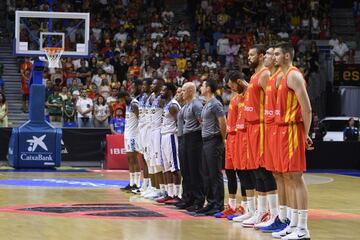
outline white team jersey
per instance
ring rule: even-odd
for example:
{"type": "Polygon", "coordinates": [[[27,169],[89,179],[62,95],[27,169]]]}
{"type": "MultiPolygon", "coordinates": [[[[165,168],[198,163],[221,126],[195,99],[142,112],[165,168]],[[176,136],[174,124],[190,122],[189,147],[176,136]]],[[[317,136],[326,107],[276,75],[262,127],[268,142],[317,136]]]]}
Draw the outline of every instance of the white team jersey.
{"type": "Polygon", "coordinates": [[[138,105],[140,104],[136,98],[133,98],[129,105],[126,106],[125,123],[125,129],[124,134],[125,138],[136,138],[138,135],[138,119],[135,113],[133,112],[131,107],[133,104],[138,105]]]}
{"type": "Polygon", "coordinates": [[[165,106],[163,112],[162,123],[161,130],[161,134],[172,133],[176,133],[177,131],[177,119],[172,116],[169,110],[170,110],[170,106],[175,105],[180,111],[181,107],[180,104],[173,97],[165,106]]]}
{"type": "Polygon", "coordinates": [[[140,98],[139,101],[139,113],[138,126],[139,128],[143,128],[146,124],[146,111],[145,107],[148,96],[145,92],[140,98]]]}
{"type": "Polygon", "coordinates": [[[150,102],[151,94],[147,99],[145,103],[144,114],[144,128],[151,126],[151,106],[150,102]]]}
{"type": "Polygon", "coordinates": [[[154,101],[152,103],[150,111],[151,113],[151,128],[156,129],[160,129],[161,127],[162,121],[162,117],[163,109],[160,107],[159,102],[161,96],[159,93],[159,95],[155,97],[154,101]]]}

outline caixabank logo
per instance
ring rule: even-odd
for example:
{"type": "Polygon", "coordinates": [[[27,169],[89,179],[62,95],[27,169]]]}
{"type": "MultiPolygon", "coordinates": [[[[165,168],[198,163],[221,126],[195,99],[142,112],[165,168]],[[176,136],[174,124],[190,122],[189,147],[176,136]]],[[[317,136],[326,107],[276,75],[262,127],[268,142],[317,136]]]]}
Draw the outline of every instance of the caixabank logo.
{"type": "Polygon", "coordinates": [[[53,153],[48,150],[49,141],[50,140],[46,139],[46,134],[45,134],[38,137],[33,135],[28,137],[27,136],[26,143],[22,147],[20,151],[20,159],[23,160],[47,161],[53,161],[53,153]]]}

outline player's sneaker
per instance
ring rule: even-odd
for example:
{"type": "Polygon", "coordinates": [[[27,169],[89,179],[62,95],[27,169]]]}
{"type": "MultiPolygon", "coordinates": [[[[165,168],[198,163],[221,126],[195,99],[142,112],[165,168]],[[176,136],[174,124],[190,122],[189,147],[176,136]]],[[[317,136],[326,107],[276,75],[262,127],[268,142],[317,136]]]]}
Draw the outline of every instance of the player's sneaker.
{"type": "Polygon", "coordinates": [[[174,205],[182,200],[178,197],[176,195],[175,197],[171,199],[164,202],[164,204],[169,205],[174,205]]]}
{"type": "Polygon", "coordinates": [[[156,189],[154,188],[150,190],[144,197],[144,198],[151,199],[157,198],[161,196],[159,191],[156,189]]]}
{"type": "Polygon", "coordinates": [[[254,225],[255,230],[256,229],[260,229],[260,228],[269,226],[273,224],[278,216],[271,216],[269,213],[268,219],[267,221],[263,221],[260,223],[254,225]]]}
{"type": "Polygon", "coordinates": [[[295,228],[297,229],[290,234],[286,235],[286,236],[281,238],[281,240],[310,240],[310,234],[308,230],[308,229],[295,228]]]}
{"type": "Polygon", "coordinates": [[[159,203],[165,203],[165,201],[170,200],[174,199],[173,198],[169,196],[166,196],[162,197],[158,199],[156,199],[156,202],[159,203]]]}
{"type": "Polygon", "coordinates": [[[292,226],[288,225],[285,229],[282,230],[277,232],[273,232],[272,235],[273,238],[277,238],[279,239],[284,237],[290,234],[296,230],[296,226],[292,226]]]}
{"type": "Polygon", "coordinates": [[[228,218],[230,216],[237,214],[237,216],[238,216],[244,213],[244,208],[243,210],[242,206],[237,207],[235,210],[233,209],[228,205],[226,205],[224,210],[221,212],[214,214],[214,217],[217,218],[228,218]]]}
{"type": "Polygon", "coordinates": [[[279,217],[277,217],[274,222],[269,226],[260,228],[261,231],[265,233],[269,233],[282,231],[284,229],[290,224],[290,221],[288,219],[284,222],[281,221],[279,217]]]}
{"type": "Polygon", "coordinates": [[[254,214],[251,218],[246,220],[242,222],[242,226],[247,228],[251,228],[255,225],[257,224],[268,220],[268,216],[269,216],[268,212],[264,212],[262,213],[257,210],[256,210],[254,214]]]}
{"type": "Polygon", "coordinates": [[[243,206],[239,205],[236,209],[235,213],[230,215],[226,217],[228,220],[233,220],[233,218],[240,216],[244,214],[245,214],[245,208],[244,210],[243,206]]]}
{"type": "Polygon", "coordinates": [[[140,195],[142,196],[140,197],[144,197],[148,194],[153,191],[153,187],[149,187],[148,189],[143,192],[142,191],[140,195]]]}
{"type": "Polygon", "coordinates": [[[233,218],[232,220],[235,222],[242,222],[246,220],[251,218],[254,214],[254,212],[248,212],[244,214],[233,218]]]}
{"type": "Polygon", "coordinates": [[[129,183],[126,187],[122,188],[120,188],[121,190],[126,191],[131,191],[133,187],[132,185],[131,187],[129,183]]]}

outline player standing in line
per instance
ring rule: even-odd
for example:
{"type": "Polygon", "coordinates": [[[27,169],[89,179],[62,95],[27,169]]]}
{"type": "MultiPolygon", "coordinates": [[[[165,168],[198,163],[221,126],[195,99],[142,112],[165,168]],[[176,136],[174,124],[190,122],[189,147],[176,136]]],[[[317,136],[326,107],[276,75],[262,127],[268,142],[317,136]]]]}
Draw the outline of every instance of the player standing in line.
{"type": "MultiPolygon", "coordinates": [[[[247,152],[248,154],[247,169],[254,170],[252,174],[255,174],[257,196],[257,209],[253,214],[253,216],[242,223],[242,227],[253,227],[257,224],[266,221],[268,216],[267,207],[267,195],[272,195],[271,201],[277,201],[276,190],[276,182],[271,172],[267,171],[264,167],[264,114],[265,92],[270,73],[269,69],[264,66],[265,46],[260,44],[257,44],[250,48],[248,56],[249,63],[251,68],[255,69],[255,72],[252,76],[247,91],[244,108],[247,131],[247,152]]],[[[269,202],[269,206],[273,206],[273,202],[269,202]]]]}
{"type": "Polygon", "coordinates": [[[177,101],[174,97],[176,90],[176,86],[172,83],[165,83],[161,91],[161,96],[165,103],[163,112],[161,130],[161,149],[162,163],[164,170],[164,177],[166,178],[167,190],[167,196],[161,201],[156,202],[162,202],[166,204],[174,203],[179,201],[179,197],[177,197],[181,195],[181,179],[179,158],[178,151],[177,124],[177,116],[181,108],[180,104],[177,101]]]}
{"type": "MultiPolygon", "coordinates": [[[[274,47],[269,47],[266,51],[264,58],[264,66],[268,68],[271,75],[267,83],[265,92],[264,115],[264,165],[262,165],[267,171],[274,172],[276,171],[275,164],[279,161],[277,161],[277,143],[276,139],[277,133],[277,126],[275,123],[275,114],[276,96],[277,90],[276,85],[276,81],[282,77],[282,73],[280,69],[274,65],[274,47]]],[[[266,194],[268,204],[269,202],[270,213],[269,220],[255,225],[255,228],[260,228],[264,231],[268,230],[269,231],[276,226],[278,230],[278,228],[286,228],[286,211],[284,222],[280,221],[278,217],[279,213],[278,204],[278,195],[275,191],[271,194],[266,194]],[[273,226],[270,229],[269,226],[273,226]]],[[[283,196],[283,190],[284,189],[280,188],[281,196],[283,196]]]]}
{"type": "Polygon", "coordinates": [[[139,108],[139,103],[136,98],[132,98],[128,92],[123,92],[125,93],[119,94],[124,98],[126,102],[125,119],[125,125],[124,138],[125,150],[127,154],[128,160],[130,179],[130,184],[131,190],[138,190],[140,187],[140,181],[141,175],[140,166],[137,157],[139,150],[138,140],[139,134],[138,128],[139,108]]]}
{"type": "Polygon", "coordinates": [[[143,131],[140,132],[141,136],[141,143],[144,150],[144,158],[147,166],[150,179],[150,183],[149,186],[146,191],[142,192],[141,195],[143,197],[147,197],[145,196],[152,195],[150,196],[156,195],[155,180],[155,174],[154,176],[155,170],[151,164],[151,155],[152,151],[151,146],[151,138],[152,140],[151,131],[152,117],[151,109],[151,105],[150,101],[152,93],[151,88],[153,80],[151,79],[146,79],[143,84],[143,89],[145,93],[146,91],[147,97],[146,101],[145,99],[144,114],[144,122],[143,131]]]}
{"type": "Polygon", "coordinates": [[[290,224],[284,230],[277,232],[273,232],[272,236],[283,240],[310,239],[310,234],[307,226],[308,212],[308,193],[306,185],[303,178],[303,173],[306,169],[306,162],[305,149],[312,150],[312,139],[308,136],[311,122],[312,114],[310,101],[307,93],[305,80],[300,70],[292,65],[294,54],[294,49],[290,43],[280,43],[275,48],[274,54],[275,56],[275,64],[280,67],[284,75],[279,84],[276,103],[275,120],[278,125],[278,146],[279,160],[281,164],[281,171],[283,178],[287,199],[287,203],[291,210],[290,224]]]}
{"type": "Polygon", "coordinates": [[[230,216],[231,219],[237,216],[244,214],[245,210],[246,194],[246,190],[241,180],[241,191],[242,199],[241,206],[237,207],[236,199],[237,185],[237,175],[240,180],[241,171],[237,171],[237,166],[236,162],[237,158],[236,145],[236,124],[238,117],[238,107],[240,102],[243,97],[241,93],[244,89],[243,85],[239,85],[237,81],[245,78],[239,71],[232,71],[225,79],[227,85],[231,90],[233,94],[229,105],[226,123],[227,123],[227,128],[226,126],[227,134],[225,148],[225,172],[227,177],[228,183],[227,182],[229,195],[228,203],[223,211],[214,215],[217,218],[227,218],[230,216]]]}
{"type": "Polygon", "coordinates": [[[145,196],[146,198],[155,199],[163,197],[166,195],[165,181],[163,171],[161,160],[161,128],[163,108],[163,103],[161,100],[161,96],[160,92],[162,87],[164,84],[164,80],[161,78],[157,78],[152,81],[151,89],[152,93],[150,97],[150,105],[151,103],[150,112],[151,121],[149,125],[150,130],[149,138],[146,140],[150,141],[150,166],[154,169],[155,181],[154,185],[157,190],[145,196]]]}
{"type": "Polygon", "coordinates": [[[145,160],[145,146],[146,140],[145,136],[147,129],[147,127],[145,107],[146,102],[150,95],[150,91],[151,79],[144,79],[142,82],[141,89],[141,93],[139,97],[139,108],[138,106],[139,112],[138,124],[139,132],[139,151],[141,154],[144,167],[143,175],[144,175],[143,183],[141,187],[140,191],[135,190],[132,192],[136,193],[140,193],[144,192],[149,188],[151,188],[151,182],[149,174],[147,162],[145,160]]]}

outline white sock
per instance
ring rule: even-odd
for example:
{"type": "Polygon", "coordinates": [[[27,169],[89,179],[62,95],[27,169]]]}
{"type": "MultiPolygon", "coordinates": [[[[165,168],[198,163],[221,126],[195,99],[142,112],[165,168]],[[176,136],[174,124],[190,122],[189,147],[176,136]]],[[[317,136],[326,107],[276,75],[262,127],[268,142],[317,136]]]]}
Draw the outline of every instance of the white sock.
{"type": "Polygon", "coordinates": [[[298,224],[298,218],[299,218],[298,214],[298,210],[296,209],[291,209],[291,214],[290,227],[296,227],[298,224]]]}
{"type": "Polygon", "coordinates": [[[283,205],[280,205],[279,208],[279,217],[280,221],[284,223],[286,221],[287,217],[287,206],[283,205]]]}
{"type": "Polygon", "coordinates": [[[267,195],[267,199],[269,206],[270,212],[270,216],[275,218],[279,214],[278,211],[278,194],[269,194],[267,195]]]}
{"type": "Polygon", "coordinates": [[[130,186],[133,186],[135,183],[135,173],[129,173],[130,177],[130,186]]]}
{"type": "Polygon", "coordinates": [[[135,177],[134,181],[137,187],[140,187],[141,177],[141,172],[135,172],[135,177]]]}
{"type": "Polygon", "coordinates": [[[142,188],[144,189],[148,188],[150,180],[149,178],[144,178],[143,181],[142,188]]]}
{"type": "Polygon", "coordinates": [[[308,216],[308,210],[298,210],[298,224],[297,226],[302,229],[306,229],[308,228],[307,224],[308,216]]]}
{"type": "Polygon", "coordinates": [[[159,184],[160,186],[160,191],[163,195],[166,191],[165,184],[159,184]]]}
{"type": "Polygon", "coordinates": [[[247,197],[247,201],[248,199],[247,204],[248,212],[253,213],[255,212],[255,197],[247,197]]]}
{"type": "Polygon", "coordinates": [[[287,214],[286,212],[287,216],[287,219],[291,220],[291,208],[289,207],[287,207],[287,214]]]}
{"type": "Polygon", "coordinates": [[[167,190],[168,196],[173,197],[174,197],[174,186],[175,186],[172,182],[171,184],[167,184],[167,190]]]}
{"type": "Polygon", "coordinates": [[[178,185],[180,184],[174,186],[176,187],[173,189],[175,189],[174,194],[174,195],[179,197],[180,199],[182,195],[182,185],[178,185]]]}
{"type": "Polygon", "coordinates": [[[152,188],[151,178],[148,178],[148,184],[147,189],[152,188]]]}
{"type": "Polygon", "coordinates": [[[241,205],[245,211],[246,214],[248,212],[247,205],[247,201],[241,201],[241,205]]]}
{"type": "Polygon", "coordinates": [[[266,196],[258,195],[258,210],[261,214],[262,213],[266,211],[266,196]]]}
{"type": "Polygon", "coordinates": [[[234,210],[236,209],[236,198],[229,198],[228,203],[230,207],[234,210]]]}

